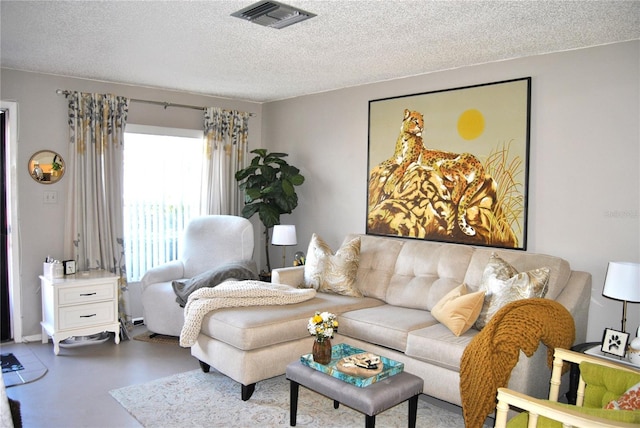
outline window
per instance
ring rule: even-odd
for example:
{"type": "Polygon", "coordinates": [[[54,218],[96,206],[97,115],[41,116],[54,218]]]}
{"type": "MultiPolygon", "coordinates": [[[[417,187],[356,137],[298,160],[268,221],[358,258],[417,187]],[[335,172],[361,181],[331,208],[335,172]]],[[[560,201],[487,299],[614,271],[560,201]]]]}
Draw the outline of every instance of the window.
{"type": "Polygon", "coordinates": [[[200,215],[201,183],[203,152],[203,131],[133,125],[128,124],[125,131],[124,142],[124,229],[127,281],[139,281],[149,268],[178,258],[178,242],[186,225],[191,218],[200,215]]]}

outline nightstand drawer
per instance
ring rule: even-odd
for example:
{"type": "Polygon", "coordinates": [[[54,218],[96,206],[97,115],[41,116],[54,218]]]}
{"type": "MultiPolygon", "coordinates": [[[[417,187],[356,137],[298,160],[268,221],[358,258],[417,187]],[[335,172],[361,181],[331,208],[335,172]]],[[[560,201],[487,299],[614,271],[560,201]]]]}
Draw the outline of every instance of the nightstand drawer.
{"type": "Polygon", "coordinates": [[[113,302],[101,302],[103,303],[85,304],[87,305],[65,307],[59,308],[59,329],[63,330],[84,327],[105,323],[115,322],[116,318],[115,310],[115,306],[113,302]]]}
{"type": "Polygon", "coordinates": [[[106,300],[111,300],[115,298],[113,283],[103,283],[83,286],[58,288],[58,304],[60,305],[81,304],[106,300]]]}

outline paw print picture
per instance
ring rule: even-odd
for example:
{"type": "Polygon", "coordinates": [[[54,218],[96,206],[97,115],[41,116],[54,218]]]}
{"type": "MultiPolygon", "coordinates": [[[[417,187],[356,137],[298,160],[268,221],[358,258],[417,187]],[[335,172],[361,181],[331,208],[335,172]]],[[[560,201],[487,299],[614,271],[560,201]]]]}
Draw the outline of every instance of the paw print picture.
{"type": "Polygon", "coordinates": [[[611,350],[619,350],[621,345],[621,341],[619,335],[615,334],[610,336],[608,343],[608,349],[611,350]]]}

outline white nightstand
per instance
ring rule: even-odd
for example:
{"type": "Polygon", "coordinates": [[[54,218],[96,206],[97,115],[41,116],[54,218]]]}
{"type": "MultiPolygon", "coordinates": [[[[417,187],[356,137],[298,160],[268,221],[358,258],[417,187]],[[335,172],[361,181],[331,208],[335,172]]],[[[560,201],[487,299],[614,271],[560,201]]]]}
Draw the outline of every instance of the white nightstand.
{"type": "Polygon", "coordinates": [[[90,335],[106,331],[115,332],[115,344],[120,343],[118,312],[118,276],[106,271],[91,271],[78,273],[58,279],[54,279],[41,276],[42,304],[42,343],[48,343],[48,336],[52,337],[55,355],[59,355],[59,342],[70,337],[90,335]]]}

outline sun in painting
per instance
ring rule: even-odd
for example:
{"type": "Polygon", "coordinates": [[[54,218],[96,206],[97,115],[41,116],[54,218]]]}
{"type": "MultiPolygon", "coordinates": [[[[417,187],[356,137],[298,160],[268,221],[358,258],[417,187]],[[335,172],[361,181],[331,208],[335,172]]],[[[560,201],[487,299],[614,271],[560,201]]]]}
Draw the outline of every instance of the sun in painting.
{"type": "Polygon", "coordinates": [[[457,126],[459,135],[466,140],[472,140],[478,138],[483,133],[485,126],[484,117],[480,111],[476,109],[468,109],[460,115],[457,126]]]}

